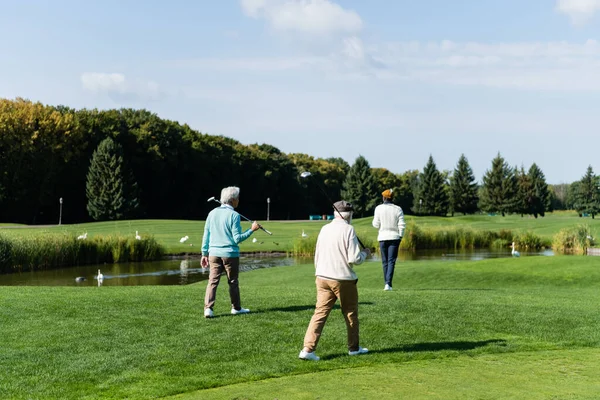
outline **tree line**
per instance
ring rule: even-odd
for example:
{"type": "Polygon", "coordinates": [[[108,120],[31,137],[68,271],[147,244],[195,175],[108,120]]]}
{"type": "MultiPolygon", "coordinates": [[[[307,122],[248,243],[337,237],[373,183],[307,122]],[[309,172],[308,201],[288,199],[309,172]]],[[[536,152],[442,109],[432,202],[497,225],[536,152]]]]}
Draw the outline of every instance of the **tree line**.
{"type": "Polygon", "coordinates": [[[204,219],[214,205],[205,201],[210,197],[219,196],[221,187],[235,185],[241,188],[240,212],[255,219],[264,220],[269,206],[271,219],[306,219],[308,215],[332,213],[328,198],[336,200],[342,197],[355,203],[357,217],[370,215],[380,200],[381,190],[393,188],[395,201],[407,214],[438,215],[479,212],[541,215],[554,209],[573,208],[594,216],[599,210],[598,180],[590,166],[581,181],[568,185],[547,185],[542,171],[534,164],[528,169],[509,167],[499,153],[479,186],[464,154],[453,171],[438,171],[432,156],[423,169],[395,173],[383,168],[371,168],[365,157],[359,156],[351,166],[341,158],[316,158],[307,154],[295,153],[287,154],[268,144],[244,145],[230,138],[205,134],[192,129],[187,125],[164,119],[146,110],[123,109],[115,110],[79,109],[41,104],[22,99],[0,99],[0,221],[27,223],[57,223],[61,206],[63,223],[76,223],[85,221],[140,218],[175,219],[204,219]],[[313,174],[310,180],[301,179],[299,174],[308,170],[313,174]]]}

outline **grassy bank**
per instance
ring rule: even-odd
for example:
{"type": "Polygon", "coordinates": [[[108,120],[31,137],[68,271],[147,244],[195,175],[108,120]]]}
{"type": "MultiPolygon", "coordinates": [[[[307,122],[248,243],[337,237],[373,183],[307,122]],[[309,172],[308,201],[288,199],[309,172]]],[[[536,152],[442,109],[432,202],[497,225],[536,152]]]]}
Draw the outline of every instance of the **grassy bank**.
{"type": "Polygon", "coordinates": [[[20,272],[93,264],[145,261],[160,259],[164,253],[163,247],[152,238],[148,237],[138,240],[130,237],[114,236],[99,236],[83,240],[79,240],[73,235],[66,233],[50,233],[43,235],[36,235],[29,233],[18,235],[6,235],[0,231],[0,273],[20,272]]]}
{"type": "MultiPolygon", "coordinates": [[[[561,230],[572,229],[582,224],[589,224],[591,237],[600,237],[600,219],[581,218],[574,212],[557,212],[538,219],[512,215],[508,217],[480,215],[447,217],[405,217],[408,224],[407,237],[411,234],[411,227],[417,228],[421,234],[419,243],[416,247],[408,240],[403,241],[402,248],[439,248],[444,247],[457,248],[500,247],[508,248],[512,240],[516,240],[518,249],[552,246],[555,237],[561,230]]],[[[36,228],[32,227],[6,228],[0,227],[0,232],[8,236],[27,234],[38,236],[61,233],[77,236],[87,232],[90,239],[99,236],[119,236],[134,238],[136,230],[144,238],[150,236],[156,239],[168,254],[193,253],[200,253],[204,225],[204,221],[160,220],[131,220],[81,224],[36,228]],[[190,238],[184,243],[180,243],[180,239],[186,235],[190,238]]],[[[241,252],[310,252],[310,243],[316,236],[326,221],[307,221],[268,221],[263,224],[274,234],[270,236],[261,231],[256,232],[253,236],[257,241],[248,240],[240,245],[241,252]],[[301,236],[303,230],[308,236],[304,241],[301,236]]],[[[372,218],[355,219],[354,224],[361,240],[368,245],[377,246],[377,230],[371,226],[372,218]]],[[[242,222],[243,229],[249,227],[249,223],[242,222]]]]}
{"type": "MultiPolygon", "coordinates": [[[[0,335],[4,338],[0,359],[0,388],[7,398],[77,399],[82,398],[151,398],[278,377],[291,377],[280,393],[293,390],[300,399],[305,387],[295,386],[303,374],[311,374],[312,386],[331,391],[321,394],[324,399],[337,396],[336,383],[353,380],[351,371],[360,366],[381,379],[397,376],[398,368],[418,369],[409,365],[430,365],[440,375],[430,385],[423,379],[422,389],[457,377],[466,382],[481,377],[482,363],[465,361],[489,356],[498,361],[486,379],[499,391],[507,375],[515,375],[514,363],[518,354],[529,353],[532,389],[542,385],[549,368],[542,362],[550,351],[600,350],[600,327],[597,305],[600,301],[600,270],[594,257],[560,256],[461,262],[406,262],[398,265],[393,292],[384,292],[379,262],[358,266],[362,345],[371,349],[370,355],[348,358],[345,346],[345,325],[338,308],[332,313],[318,349],[322,361],[316,363],[302,362],[296,359],[315,301],[313,265],[257,270],[241,274],[242,303],[254,312],[246,316],[230,316],[226,289],[219,290],[215,320],[201,318],[204,284],[170,287],[107,287],[81,288],[7,287],[0,290],[0,335]]],[[[596,395],[593,385],[581,386],[581,397],[596,395]]],[[[577,353],[564,353],[569,368],[577,364],[577,353]]],[[[598,359],[586,359],[596,372],[600,367],[598,359]]],[[[566,391],[574,381],[566,379],[559,389],[566,391]]],[[[364,398],[380,398],[378,389],[364,398]]],[[[203,392],[189,394],[204,399],[203,392]]],[[[363,381],[366,386],[377,387],[373,382],[363,381]]]]}

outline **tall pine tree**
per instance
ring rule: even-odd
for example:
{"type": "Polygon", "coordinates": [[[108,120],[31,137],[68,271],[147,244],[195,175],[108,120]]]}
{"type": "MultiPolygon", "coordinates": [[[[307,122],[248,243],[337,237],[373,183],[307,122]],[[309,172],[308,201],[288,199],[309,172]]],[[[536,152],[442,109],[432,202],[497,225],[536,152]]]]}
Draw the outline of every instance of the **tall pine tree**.
{"type": "Polygon", "coordinates": [[[122,147],[109,137],[101,142],[93,154],[87,176],[86,193],[88,200],[87,209],[90,216],[95,220],[116,220],[133,217],[139,206],[137,195],[137,185],[131,172],[125,170],[122,147]]]}
{"type": "Polygon", "coordinates": [[[376,180],[373,175],[371,168],[367,160],[363,156],[359,156],[349,170],[345,180],[343,183],[342,198],[347,201],[353,204],[354,210],[354,216],[360,218],[371,214],[376,206],[378,198],[378,191],[376,185],[376,180]]]}
{"type": "Polygon", "coordinates": [[[445,216],[449,208],[449,199],[446,187],[447,185],[444,177],[437,168],[431,154],[420,178],[420,184],[417,199],[416,197],[414,206],[421,214],[445,216]]]}
{"type": "Polygon", "coordinates": [[[592,167],[588,166],[586,173],[576,186],[575,203],[576,210],[581,214],[588,214],[595,218],[595,215],[600,212],[600,196],[599,179],[594,173],[592,167]]]}
{"type": "Polygon", "coordinates": [[[457,212],[461,212],[466,215],[477,211],[478,197],[478,186],[475,181],[475,177],[466,157],[462,154],[458,162],[451,179],[450,180],[450,202],[452,213],[457,212]]]}
{"type": "Polygon", "coordinates": [[[551,210],[551,199],[552,201],[551,193],[545,180],[545,176],[539,167],[534,162],[528,171],[528,175],[531,186],[530,212],[536,219],[539,215],[543,217],[545,216],[545,212],[551,210]]]}
{"type": "Polygon", "coordinates": [[[500,212],[504,217],[506,213],[514,212],[517,204],[517,185],[513,169],[506,163],[503,157],[499,153],[492,161],[492,168],[486,172],[483,178],[483,184],[480,193],[480,209],[486,212],[500,212]]]}
{"type": "Polygon", "coordinates": [[[520,170],[515,167],[515,178],[517,186],[516,198],[515,207],[513,211],[521,215],[522,218],[526,214],[531,214],[532,210],[533,188],[531,180],[529,176],[525,171],[522,165],[520,170]]]}

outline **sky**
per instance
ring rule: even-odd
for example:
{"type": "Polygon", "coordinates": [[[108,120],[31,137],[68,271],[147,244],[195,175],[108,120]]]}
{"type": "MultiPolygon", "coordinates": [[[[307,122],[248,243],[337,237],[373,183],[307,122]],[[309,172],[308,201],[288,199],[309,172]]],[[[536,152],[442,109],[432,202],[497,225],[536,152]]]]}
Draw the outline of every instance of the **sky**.
{"type": "Polygon", "coordinates": [[[48,104],[84,108],[143,108],[207,134],[228,136],[245,144],[268,143],[287,153],[304,153],[317,157],[340,157],[352,164],[360,154],[373,166],[397,173],[423,168],[431,154],[440,170],[453,170],[461,154],[466,156],[478,181],[491,166],[491,161],[499,152],[510,165],[528,169],[534,161],[544,172],[548,183],[570,183],[581,178],[590,164],[600,174],[600,0],[186,0],[86,0],[0,0],[0,97],[12,99],[20,97],[48,104]]]}

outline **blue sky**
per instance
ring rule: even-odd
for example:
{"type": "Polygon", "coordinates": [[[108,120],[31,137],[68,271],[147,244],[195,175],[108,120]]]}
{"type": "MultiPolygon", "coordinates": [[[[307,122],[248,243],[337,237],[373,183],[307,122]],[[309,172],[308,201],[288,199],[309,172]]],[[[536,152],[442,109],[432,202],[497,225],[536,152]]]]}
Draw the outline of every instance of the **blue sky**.
{"type": "Polygon", "coordinates": [[[510,165],[529,167],[534,161],[542,168],[549,183],[569,183],[580,178],[589,164],[600,174],[600,110],[600,0],[408,0],[313,0],[83,1],[0,0],[0,98],[22,97],[48,104],[101,109],[127,107],[148,109],[162,117],[185,123],[204,133],[228,136],[246,144],[269,143],[288,153],[305,153],[318,157],[341,157],[352,163],[358,155],[364,155],[373,167],[382,167],[398,173],[411,169],[422,169],[431,153],[440,169],[453,169],[464,152],[479,180],[499,151],[510,165]]]}

